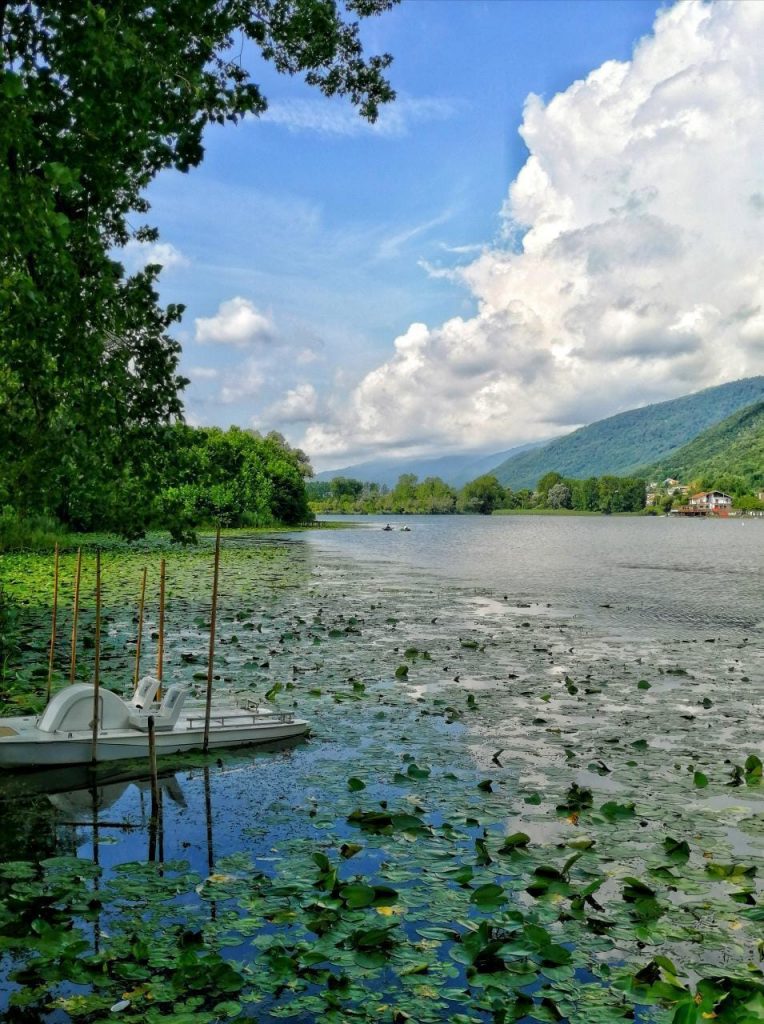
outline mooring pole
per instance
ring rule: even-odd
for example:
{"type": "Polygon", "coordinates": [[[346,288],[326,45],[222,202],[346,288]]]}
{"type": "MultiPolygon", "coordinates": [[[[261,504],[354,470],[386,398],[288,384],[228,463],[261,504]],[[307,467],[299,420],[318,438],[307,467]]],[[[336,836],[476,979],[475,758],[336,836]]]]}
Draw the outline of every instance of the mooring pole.
{"type": "Polygon", "coordinates": [[[96,609],[95,632],[94,669],[93,704],[92,737],[92,747],[91,760],[94,765],[97,760],[99,705],[100,669],[101,601],[101,552],[97,549],[96,554],[96,609]]]}
{"type": "Polygon", "coordinates": [[[74,684],[76,669],[76,650],[79,607],[80,586],[81,576],[81,548],[79,548],[77,554],[77,558],[75,574],[75,585],[73,603],[73,615],[71,645],[70,674],[70,684],[74,684]]]}
{"type": "Polygon", "coordinates": [[[156,674],[160,684],[157,694],[157,699],[161,701],[162,695],[163,664],[164,644],[165,595],[166,562],[163,557],[160,563],[160,592],[159,615],[159,631],[157,657],[157,669],[156,674]]]}
{"type": "Polygon", "coordinates": [[[57,615],[59,580],[59,545],[56,541],[54,552],[54,577],[51,634],[49,650],[48,669],[46,693],[46,701],[50,701],[52,682],[52,675],[53,671],[57,624],[57,615]]]}
{"type": "Polygon", "coordinates": [[[208,753],[211,710],[216,621],[220,551],[220,526],[218,523],[216,535],[211,612],[206,699],[203,750],[204,754],[208,753]]]}
{"type": "Polygon", "coordinates": [[[155,733],[155,721],[153,715],[148,715],[148,739],[149,765],[151,781],[151,798],[152,802],[151,817],[157,822],[159,814],[159,796],[155,733]]]}
{"type": "Polygon", "coordinates": [[[134,673],[134,690],[137,688],[140,676],[140,664],[143,628],[145,601],[145,594],[147,578],[147,570],[144,566],[142,577],[139,605],[138,622],[138,630],[136,644],[135,666],[134,673]]]}

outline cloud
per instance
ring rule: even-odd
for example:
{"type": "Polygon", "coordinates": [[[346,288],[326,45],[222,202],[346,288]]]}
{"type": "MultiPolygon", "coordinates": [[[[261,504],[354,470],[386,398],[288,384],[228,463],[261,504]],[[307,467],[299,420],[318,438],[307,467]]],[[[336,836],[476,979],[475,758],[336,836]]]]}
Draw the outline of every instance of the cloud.
{"type": "Polygon", "coordinates": [[[150,264],[160,264],[165,270],[189,266],[189,260],[177,247],[167,242],[144,243],[131,238],[122,250],[122,261],[129,273],[133,273],[150,264]]]}
{"type": "Polygon", "coordinates": [[[271,102],[261,121],[286,127],[290,132],[308,131],[327,136],[350,137],[370,134],[390,138],[399,138],[408,135],[415,125],[427,122],[447,120],[454,116],[460,105],[452,100],[428,97],[419,98],[399,96],[395,103],[381,107],[378,119],[373,124],[360,117],[355,107],[342,100],[328,101],[324,98],[308,99],[293,99],[271,102]]]}
{"type": "Polygon", "coordinates": [[[219,378],[220,373],[218,369],[210,367],[198,367],[193,367],[188,371],[194,380],[211,380],[219,378]]]}
{"type": "Polygon", "coordinates": [[[548,436],[618,411],[764,370],[764,258],[761,233],[764,100],[764,3],[745,0],[709,4],[687,0],[659,13],[652,34],[639,41],[630,61],[609,61],[547,102],[532,94],[526,101],[520,133],[528,149],[527,161],[510,187],[502,212],[501,243],[486,247],[468,264],[432,271],[467,286],[479,311],[434,327],[414,323],[396,340],[390,356],[358,382],[349,395],[332,397],[330,418],[310,424],[301,443],[319,459],[420,444],[431,449],[482,448],[548,436]]]}
{"type": "Polygon", "coordinates": [[[452,215],[452,211],[446,210],[440,214],[419,224],[405,228],[382,240],[377,249],[377,258],[382,260],[391,259],[399,257],[403,246],[413,239],[425,235],[435,227],[440,226],[448,221],[452,215]]]}
{"type": "MultiPolygon", "coordinates": [[[[315,417],[318,410],[318,393],[311,383],[301,383],[286,392],[282,399],[272,404],[266,411],[262,421],[268,423],[276,423],[280,425],[308,422],[315,417]]],[[[256,425],[261,422],[258,416],[256,425]]]]}
{"type": "Polygon", "coordinates": [[[227,405],[250,400],[258,396],[261,392],[265,383],[265,378],[260,363],[254,357],[250,357],[233,370],[226,373],[219,394],[220,402],[227,405]]]}
{"type": "Polygon", "coordinates": [[[248,348],[258,343],[270,340],[274,332],[274,327],[271,317],[258,311],[252,302],[244,298],[237,296],[220,304],[217,314],[208,318],[195,318],[195,340],[200,343],[210,343],[228,345],[240,348],[248,348]]]}

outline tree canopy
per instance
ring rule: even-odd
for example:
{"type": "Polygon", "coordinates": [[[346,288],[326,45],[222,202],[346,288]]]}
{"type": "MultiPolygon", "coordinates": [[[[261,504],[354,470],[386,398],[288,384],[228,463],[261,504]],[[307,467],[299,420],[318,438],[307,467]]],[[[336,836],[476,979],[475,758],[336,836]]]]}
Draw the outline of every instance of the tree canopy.
{"type": "Polygon", "coordinates": [[[0,0],[0,459],[0,500],[21,510],[55,512],[64,522],[76,522],[83,490],[112,495],[113,527],[130,530],[124,514],[138,491],[156,490],[156,451],[164,442],[162,427],[182,417],[181,392],[186,382],[178,372],[180,346],[168,333],[183,311],[181,306],[160,307],[156,288],[158,265],[128,276],[117,256],[128,240],[153,241],[157,233],[149,227],[132,228],[131,217],[148,212],[145,189],[162,169],[188,170],[202,161],[204,127],[263,113],[268,103],[240,56],[255,53],[286,74],[300,74],[327,96],[346,96],[369,121],[394,94],[385,76],[389,55],[363,56],[358,21],[390,9],[393,0],[347,0],[343,8],[331,0],[117,0],[109,4],[55,0],[41,4],[0,0]]]}

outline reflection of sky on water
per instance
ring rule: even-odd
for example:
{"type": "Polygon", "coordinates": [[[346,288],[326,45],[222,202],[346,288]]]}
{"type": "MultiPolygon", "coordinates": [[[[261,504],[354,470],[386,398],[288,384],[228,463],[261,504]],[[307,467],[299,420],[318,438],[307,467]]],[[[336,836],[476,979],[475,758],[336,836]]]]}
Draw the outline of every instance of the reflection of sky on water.
{"type": "Polygon", "coordinates": [[[363,524],[365,529],[311,531],[307,539],[318,547],[372,563],[370,567],[388,565],[447,577],[458,582],[506,593],[511,601],[551,603],[557,613],[566,608],[590,621],[630,632],[654,633],[658,637],[699,628],[764,630],[761,595],[764,570],[764,521],[755,519],[713,520],[680,520],[663,517],[439,516],[326,517],[363,524]],[[389,520],[395,528],[390,534],[381,529],[389,520]],[[399,532],[404,523],[412,528],[410,533],[399,532]]]}

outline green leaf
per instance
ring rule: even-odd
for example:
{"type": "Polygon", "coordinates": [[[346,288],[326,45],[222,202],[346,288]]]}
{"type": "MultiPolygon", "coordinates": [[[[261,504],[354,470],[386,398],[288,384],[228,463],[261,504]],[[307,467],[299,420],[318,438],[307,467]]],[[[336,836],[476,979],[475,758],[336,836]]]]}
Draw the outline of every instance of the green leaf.
{"type": "Polygon", "coordinates": [[[483,911],[488,911],[497,909],[506,902],[506,897],[505,892],[502,886],[495,883],[486,883],[473,890],[470,896],[470,902],[483,911]]]}
{"type": "Polygon", "coordinates": [[[505,855],[513,853],[519,849],[527,847],[530,842],[530,838],[525,832],[517,832],[505,837],[498,851],[499,855],[505,855]]]}

